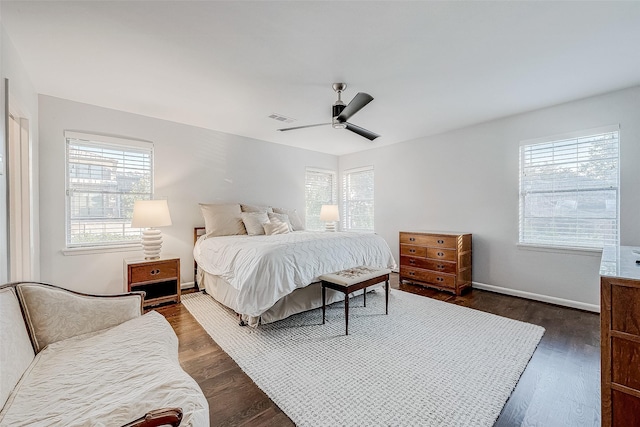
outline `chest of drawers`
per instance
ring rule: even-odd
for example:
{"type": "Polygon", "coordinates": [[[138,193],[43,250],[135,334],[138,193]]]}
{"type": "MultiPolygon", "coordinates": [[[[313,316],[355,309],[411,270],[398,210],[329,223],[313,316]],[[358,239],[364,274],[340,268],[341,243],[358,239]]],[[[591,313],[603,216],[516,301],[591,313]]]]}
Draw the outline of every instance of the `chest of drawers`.
{"type": "Polygon", "coordinates": [[[602,407],[601,411],[603,427],[615,427],[640,426],[640,267],[635,263],[640,257],[640,248],[626,246],[612,247],[604,247],[600,269],[601,285],[601,390],[602,407]]]}
{"type": "Polygon", "coordinates": [[[449,291],[459,295],[467,288],[471,287],[472,273],[472,235],[468,233],[422,232],[400,232],[399,236],[400,248],[400,284],[404,280],[421,285],[449,291]]]}

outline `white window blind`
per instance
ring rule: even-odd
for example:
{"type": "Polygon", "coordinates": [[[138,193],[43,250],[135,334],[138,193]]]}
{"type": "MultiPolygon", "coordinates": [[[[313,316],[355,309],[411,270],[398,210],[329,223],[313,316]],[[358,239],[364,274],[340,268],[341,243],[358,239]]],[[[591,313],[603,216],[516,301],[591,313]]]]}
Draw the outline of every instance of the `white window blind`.
{"type": "Polygon", "coordinates": [[[320,219],[320,214],[321,206],[325,204],[336,204],[336,195],[337,191],[336,172],[334,171],[312,168],[306,168],[305,181],[305,191],[306,211],[305,215],[306,229],[321,231],[325,229],[325,224],[320,219]]]}
{"type": "Polygon", "coordinates": [[[617,126],[582,132],[550,141],[536,142],[523,142],[520,147],[520,243],[546,246],[598,248],[619,242],[619,132],[617,126]]]}
{"type": "Polygon", "coordinates": [[[355,169],[345,171],[343,175],[343,197],[342,228],[346,231],[350,230],[355,231],[374,231],[374,171],[373,166],[366,167],[355,169]]]}
{"type": "Polygon", "coordinates": [[[67,199],[66,231],[67,247],[103,246],[120,244],[140,240],[141,230],[130,226],[135,200],[152,200],[153,178],[153,145],[147,142],[71,132],[65,132],[66,145],[67,199]]]}

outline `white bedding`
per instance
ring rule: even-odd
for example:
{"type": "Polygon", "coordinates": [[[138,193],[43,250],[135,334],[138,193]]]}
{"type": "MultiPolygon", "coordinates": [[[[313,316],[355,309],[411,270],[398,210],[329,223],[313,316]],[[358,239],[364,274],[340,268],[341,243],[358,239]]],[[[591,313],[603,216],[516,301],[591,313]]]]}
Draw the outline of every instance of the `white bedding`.
{"type": "Polygon", "coordinates": [[[395,268],[396,264],[388,245],[382,237],[372,233],[338,232],[333,233],[301,231],[285,234],[266,236],[250,236],[246,235],[200,238],[194,248],[194,257],[200,268],[209,273],[221,277],[238,291],[236,306],[241,309],[241,315],[258,316],[270,308],[281,298],[289,294],[296,289],[304,287],[318,280],[318,276],[361,265],[366,265],[383,268],[395,268]]]}

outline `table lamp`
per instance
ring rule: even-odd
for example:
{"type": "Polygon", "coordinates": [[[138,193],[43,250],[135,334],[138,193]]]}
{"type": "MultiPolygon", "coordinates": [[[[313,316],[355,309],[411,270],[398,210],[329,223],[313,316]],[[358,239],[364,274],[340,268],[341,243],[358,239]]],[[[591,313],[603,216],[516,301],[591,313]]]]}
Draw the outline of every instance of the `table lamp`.
{"type": "Polygon", "coordinates": [[[145,260],[159,259],[162,243],[162,232],[155,227],[169,226],[172,224],[167,202],[166,200],[140,200],[135,201],[131,226],[134,228],[144,228],[142,236],[142,243],[145,260]]]}
{"type": "Polygon", "coordinates": [[[325,222],[325,231],[329,231],[333,232],[336,231],[336,222],[340,220],[339,216],[339,212],[338,205],[322,205],[320,215],[320,220],[325,222]]]}

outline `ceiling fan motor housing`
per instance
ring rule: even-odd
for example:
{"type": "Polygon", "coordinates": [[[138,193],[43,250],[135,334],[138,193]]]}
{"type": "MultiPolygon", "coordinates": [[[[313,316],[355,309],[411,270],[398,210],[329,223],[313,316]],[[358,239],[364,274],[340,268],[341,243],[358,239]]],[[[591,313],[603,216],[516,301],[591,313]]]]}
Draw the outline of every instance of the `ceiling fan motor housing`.
{"type": "Polygon", "coordinates": [[[345,124],[337,119],[337,118],[344,109],[346,106],[342,103],[337,103],[332,106],[332,127],[338,129],[342,129],[346,128],[346,124],[345,124]]]}

